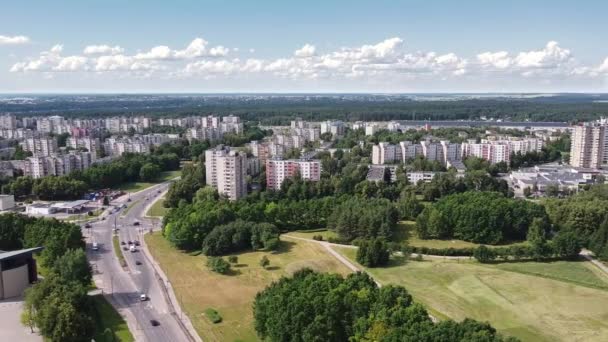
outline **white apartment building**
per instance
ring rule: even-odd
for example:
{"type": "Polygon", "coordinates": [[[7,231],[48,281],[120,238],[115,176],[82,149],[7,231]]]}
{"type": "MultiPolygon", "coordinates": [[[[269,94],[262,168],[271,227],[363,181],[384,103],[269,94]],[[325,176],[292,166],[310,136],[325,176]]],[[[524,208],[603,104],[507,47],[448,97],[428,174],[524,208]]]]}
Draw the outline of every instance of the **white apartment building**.
{"type": "Polygon", "coordinates": [[[321,134],[330,132],[333,136],[340,136],[344,134],[345,130],[345,126],[343,122],[341,121],[334,121],[328,120],[330,121],[325,121],[321,122],[320,128],[320,132],[321,134]]]}
{"type": "Polygon", "coordinates": [[[462,151],[463,157],[473,156],[487,160],[493,164],[501,162],[510,163],[510,157],[511,153],[509,144],[503,141],[491,142],[477,143],[473,138],[466,143],[462,143],[462,151]]]}
{"type": "Polygon", "coordinates": [[[97,151],[100,145],[98,139],[86,137],[87,138],[76,138],[72,137],[67,139],[66,145],[71,148],[76,149],[83,148],[90,152],[92,160],[97,160],[97,151]]]}
{"type": "Polygon", "coordinates": [[[0,116],[0,129],[13,130],[17,128],[17,121],[15,116],[13,115],[4,115],[0,116]]]}
{"type": "Polygon", "coordinates": [[[303,160],[290,160],[268,159],[266,162],[266,181],[267,189],[274,190],[279,190],[284,180],[299,174],[302,179],[313,181],[319,181],[321,173],[321,162],[318,160],[311,160],[307,161],[303,160]]]}
{"type": "Polygon", "coordinates": [[[576,167],[598,169],[608,162],[608,150],[607,146],[608,142],[606,135],[608,132],[605,124],[587,123],[574,127],[571,140],[570,165],[576,167]]]}
{"type": "Polygon", "coordinates": [[[394,163],[396,161],[401,161],[401,152],[396,146],[386,142],[380,142],[380,143],[372,147],[372,164],[377,165],[381,165],[390,163],[394,163]]]}
{"type": "Polygon", "coordinates": [[[32,138],[26,139],[20,143],[24,151],[29,151],[35,156],[49,156],[57,153],[58,148],[56,138],[46,137],[44,138],[32,138]]]}
{"type": "Polygon", "coordinates": [[[422,152],[424,156],[427,160],[434,161],[438,161],[443,162],[444,160],[442,144],[437,143],[429,141],[423,141],[419,144],[422,146],[422,152]]]}
{"type": "Polygon", "coordinates": [[[88,169],[92,164],[92,160],[90,152],[78,152],[72,151],[68,154],[52,156],[40,156],[27,158],[24,162],[24,175],[34,178],[41,178],[47,176],[59,176],[66,175],[74,171],[88,169]]]}
{"type": "Polygon", "coordinates": [[[247,186],[246,177],[249,164],[245,152],[231,151],[229,147],[218,146],[214,149],[205,150],[206,184],[212,186],[217,189],[218,193],[226,196],[231,200],[237,200],[247,195],[247,186]]]}

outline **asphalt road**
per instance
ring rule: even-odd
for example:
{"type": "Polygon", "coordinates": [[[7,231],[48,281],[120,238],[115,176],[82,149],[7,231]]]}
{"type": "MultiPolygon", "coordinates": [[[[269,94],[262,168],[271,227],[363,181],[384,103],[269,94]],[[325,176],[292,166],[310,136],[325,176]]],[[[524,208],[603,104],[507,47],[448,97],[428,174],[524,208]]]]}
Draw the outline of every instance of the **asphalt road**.
{"type": "Polygon", "coordinates": [[[84,234],[87,238],[87,254],[93,267],[97,287],[103,289],[104,293],[110,293],[112,298],[112,304],[124,314],[137,341],[190,341],[178,323],[177,319],[172,315],[161,286],[162,280],[157,279],[150,261],[138,246],[136,252],[132,253],[128,249],[127,241],[138,241],[143,244],[143,232],[153,228],[157,222],[143,218],[145,209],[149,203],[153,202],[159,194],[168,187],[169,181],[152,187],[140,192],[131,195],[129,200],[124,197],[111,203],[117,208],[103,220],[91,224],[91,229],[84,228],[84,234]],[[122,268],[113,250],[112,238],[114,234],[114,227],[118,228],[117,233],[120,241],[126,244],[119,247],[127,249],[122,251],[127,264],[126,268],[122,268]],[[92,251],[92,242],[98,242],[99,251],[92,251]],[[146,294],[150,298],[146,301],[140,300],[140,293],[146,294]],[[151,319],[159,322],[160,326],[152,326],[151,319]],[[129,209],[120,208],[124,205],[130,206],[129,209]],[[133,225],[139,221],[139,225],[133,225]],[[137,266],[136,262],[142,263],[137,266]]]}

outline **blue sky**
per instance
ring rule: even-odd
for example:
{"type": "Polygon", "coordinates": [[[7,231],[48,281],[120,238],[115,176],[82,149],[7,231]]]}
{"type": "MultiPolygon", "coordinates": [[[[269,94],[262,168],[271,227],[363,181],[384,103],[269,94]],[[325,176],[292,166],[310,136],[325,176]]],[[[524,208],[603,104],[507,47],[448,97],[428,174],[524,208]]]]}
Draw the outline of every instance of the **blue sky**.
{"type": "Polygon", "coordinates": [[[606,42],[608,1],[265,1],[135,1],[32,1],[22,0],[3,3],[0,12],[0,92],[301,92],[495,92],[608,91],[608,46],[606,42]]]}

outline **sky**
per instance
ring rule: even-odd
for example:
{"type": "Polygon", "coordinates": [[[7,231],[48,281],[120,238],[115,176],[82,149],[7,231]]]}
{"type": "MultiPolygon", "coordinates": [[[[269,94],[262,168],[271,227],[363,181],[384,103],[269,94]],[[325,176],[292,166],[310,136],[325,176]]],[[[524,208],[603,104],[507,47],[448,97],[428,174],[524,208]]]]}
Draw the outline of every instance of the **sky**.
{"type": "Polygon", "coordinates": [[[608,92],[608,1],[517,0],[407,1],[309,0],[305,1],[155,0],[121,0],[55,1],[5,0],[0,7],[0,93],[170,93],[191,92],[214,93],[236,92],[253,93],[270,92],[353,93],[528,92],[608,92]]]}

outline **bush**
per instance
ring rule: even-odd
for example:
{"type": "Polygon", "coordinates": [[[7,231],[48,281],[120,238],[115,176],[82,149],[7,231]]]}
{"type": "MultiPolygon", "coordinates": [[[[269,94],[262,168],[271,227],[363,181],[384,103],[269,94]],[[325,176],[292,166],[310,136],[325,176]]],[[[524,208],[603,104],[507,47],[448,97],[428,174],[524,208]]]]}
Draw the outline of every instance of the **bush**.
{"type": "Polygon", "coordinates": [[[377,238],[373,240],[363,240],[358,242],[359,247],[357,251],[356,258],[357,262],[363,265],[368,267],[372,267],[385,266],[389,262],[390,251],[387,243],[382,239],[377,238]]]}
{"type": "Polygon", "coordinates": [[[446,256],[473,256],[475,248],[442,248],[444,249],[436,248],[420,247],[408,246],[410,253],[417,253],[429,255],[446,256]]]}
{"type": "Polygon", "coordinates": [[[207,260],[207,267],[216,273],[225,274],[229,272],[231,268],[231,265],[221,257],[209,257],[207,260]]]}
{"type": "Polygon", "coordinates": [[[260,260],[260,266],[263,266],[261,267],[266,268],[270,263],[269,259],[265,256],[263,256],[260,260]]]}
{"type": "Polygon", "coordinates": [[[215,309],[211,308],[207,308],[205,311],[205,314],[210,321],[215,324],[222,322],[222,318],[221,316],[215,309]]]}
{"type": "Polygon", "coordinates": [[[319,241],[323,241],[323,236],[321,235],[315,235],[311,238],[313,238],[313,240],[319,241]]]}
{"type": "Polygon", "coordinates": [[[238,257],[234,255],[232,255],[228,257],[228,261],[231,263],[235,264],[238,263],[238,257]]]}

